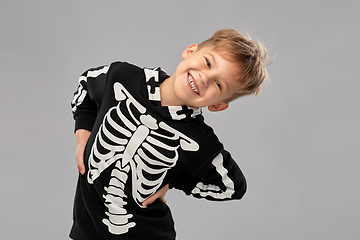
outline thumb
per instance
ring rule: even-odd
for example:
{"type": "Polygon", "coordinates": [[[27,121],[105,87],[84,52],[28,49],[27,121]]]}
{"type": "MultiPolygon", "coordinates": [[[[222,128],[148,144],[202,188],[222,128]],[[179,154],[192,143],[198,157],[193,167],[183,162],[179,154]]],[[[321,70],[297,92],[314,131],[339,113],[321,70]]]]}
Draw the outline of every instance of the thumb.
{"type": "Polygon", "coordinates": [[[84,155],[83,150],[82,152],[81,150],[77,152],[77,154],[76,158],[78,171],[80,172],[80,174],[84,175],[85,173],[84,157],[84,155]]]}

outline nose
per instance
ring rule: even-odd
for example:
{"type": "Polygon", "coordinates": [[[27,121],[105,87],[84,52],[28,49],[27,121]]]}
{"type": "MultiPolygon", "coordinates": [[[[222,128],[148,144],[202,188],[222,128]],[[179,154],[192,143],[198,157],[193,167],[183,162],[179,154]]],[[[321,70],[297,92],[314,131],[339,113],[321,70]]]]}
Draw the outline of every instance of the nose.
{"type": "Polygon", "coordinates": [[[204,87],[208,87],[209,79],[208,73],[207,75],[205,72],[201,72],[200,75],[199,73],[201,82],[204,86],[204,87]]]}

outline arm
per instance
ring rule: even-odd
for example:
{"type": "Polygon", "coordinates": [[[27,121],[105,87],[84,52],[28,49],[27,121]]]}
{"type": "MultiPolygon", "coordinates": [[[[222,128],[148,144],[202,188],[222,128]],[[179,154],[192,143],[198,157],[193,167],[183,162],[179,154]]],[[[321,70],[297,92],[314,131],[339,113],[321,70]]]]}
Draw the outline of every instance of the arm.
{"type": "Polygon", "coordinates": [[[75,120],[75,131],[79,129],[85,129],[91,131],[95,121],[97,115],[98,107],[101,103],[106,83],[108,68],[109,70],[109,66],[101,66],[103,67],[94,68],[87,71],[82,74],[79,79],[79,83],[78,88],[74,95],[73,99],[71,103],[72,108],[73,116],[75,120]]]}
{"type": "Polygon", "coordinates": [[[85,174],[84,157],[84,150],[89,137],[91,133],[90,131],[83,129],[79,129],[75,132],[76,136],[76,157],[77,165],[79,172],[83,175],[85,174]]]}
{"type": "Polygon", "coordinates": [[[106,74],[108,70],[107,66],[104,67],[94,68],[87,71],[82,74],[79,79],[79,85],[77,90],[74,94],[73,99],[71,103],[73,115],[75,122],[76,146],[76,156],[77,166],[79,171],[82,175],[85,173],[84,158],[84,150],[89,137],[97,115],[98,107],[100,104],[102,97],[103,90],[105,86],[106,82],[106,74]]]}
{"type": "Polygon", "coordinates": [[[185,173],[174,181],[170,183],[170,188],[173,187],[184,191],[188,195],[192,194],[195,198],[205,198],[209,200],[222,201],[242,198],[246,191],[246,180],[240,169],[229,153],[223,149],[222,151],[210,159],[201,164],[199,167],[190,173],[185,173]]]}

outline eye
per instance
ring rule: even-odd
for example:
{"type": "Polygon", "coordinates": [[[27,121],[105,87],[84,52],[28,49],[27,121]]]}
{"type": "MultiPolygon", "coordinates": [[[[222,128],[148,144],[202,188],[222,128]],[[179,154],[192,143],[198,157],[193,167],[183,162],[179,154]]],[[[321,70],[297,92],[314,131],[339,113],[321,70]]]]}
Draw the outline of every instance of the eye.
{"type": "Polygon", "coordinates": [[[216,84],[221,91],[221,86],[219,82],[217,81],[215,81],[216,84]]]}
{"type": "Polygon", "coordinates": [[[211,65],[208,59],[205,57],[206,64],[208,67],[209,69],[211,66],[211,65]]]}

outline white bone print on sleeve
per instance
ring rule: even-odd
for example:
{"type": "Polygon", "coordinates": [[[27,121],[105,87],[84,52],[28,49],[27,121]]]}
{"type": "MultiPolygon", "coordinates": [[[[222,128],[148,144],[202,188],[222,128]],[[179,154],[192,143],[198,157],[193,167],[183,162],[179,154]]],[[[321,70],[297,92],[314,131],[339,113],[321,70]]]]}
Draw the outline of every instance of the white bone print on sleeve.
{"type": "Polygon", "coordinates": [[[216,199],[224,199],[231,198],[235,191],[234,186],[234,182],[230,179],[228,175],[228,171],[223,165],[223,155],[220,153],[213,159],[212,164],[215,166],[216,170],[220,175],[223,183],[226,188],[226,191],[222,191],[219,186],[218,186],[211,184],[204,184],[201,182],[197,183],[196,187],[192,190],[191,194],[198,194],[202,197],[210,196],[216,199]]]}

